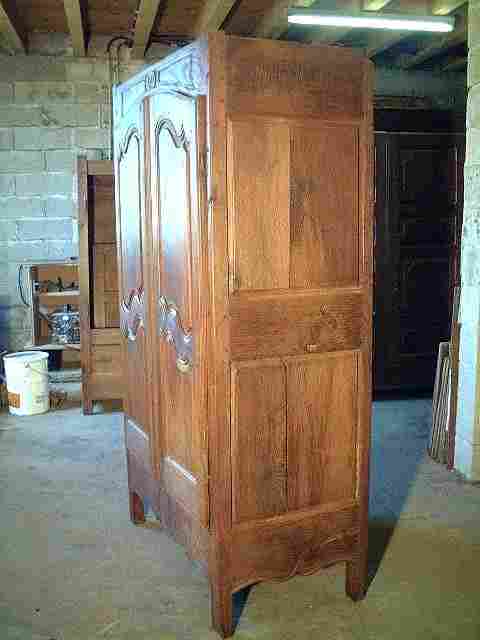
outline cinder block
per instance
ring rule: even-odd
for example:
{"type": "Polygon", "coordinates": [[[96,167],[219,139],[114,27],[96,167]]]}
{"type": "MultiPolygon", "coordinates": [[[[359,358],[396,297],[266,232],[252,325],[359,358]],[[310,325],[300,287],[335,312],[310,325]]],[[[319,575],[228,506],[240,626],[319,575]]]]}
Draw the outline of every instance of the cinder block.
{"type": "Polygon", "coordinates": [[[33,241],[31,242],[10,242],[4,247],[0,247],[0,253],[6,251],[9,261],[15,261],[19,262],[28,261],[43,260],[49,258],[49,250],[47,244],[42,241],[33,241]]]}
{"type": "Polygon", "coordinates": [[[72,196],[73,182],[72,174],[62,173],[54,173],[50,174],[40,173],[35,174],[20,174],[16,176],[16,191],[17,195],[59,195],[72,196]]]}
{"type": "Polygon", "coordinates": [[[475,164],[480,162],[480,129],[468,128],[466,134],[466,153],[465,160],[466,164],[475,164]]]}
{"type": "Polygon", "coordinates": [[[21,220],[17,222],[17,228],[18,238],[20,241],[31,240],[57,240],[72,241],[72,219],[62,220],[36,219],[38,220],[21,220]]]}
{"type": "Polygon", "coordinates": [[[54,173],[46,175],[46,191],[48,195],[66,195],[72,197],[73,189],[73,177],[72,173],[54,173]]]}
{"type": "Polygon", "coordinates": [[[15,149],[65,149],[71,147],[72,137],[72,130],[69,128],[48,128],[32,127],[30,128],[16,128],[14,131],[14,143],[15,149]]]}
{"type": "Polygon", "coordinates": [[[15,172],[42,171],[44,168],[44,156],[42,152],[38,151],[0,151],[0,172],[15,172]]]}
{"type": "Polygon", "coordinates": [[[48,81],[66,81],[66,61],[61,59],[42,55],[16,56],[0,55],[0,81],[7,82],[13,82],[24,81],[28,82],[41,80],[48,81]]]}
{"type": "Polygon", "coordinates": [[[109,103],[109,98],[108,85],[96,82],[79,82],[74,84],[75,101],[82,103],[99,104],[109,103]]]}
{"type": "Polygon", "coordinates": [[[75,82],[80,81],[98,81],[109,82],[109,70],[107,61],[96,60],[93,62],[90,60],[85,59],[72,62],[66,62],[66,71],[68,80],[75,82]]]}
{"type": "Polygon", "coordinates": [[[78,258],[79,253],[78,249],[78,245],[74,244],[71,242],[67,242],[47,241],[45,249],[46,250],[47,258],[53,260],[53,259],[58,260],[72,258],[78,258]]]}
{"type": "Polygon", "coordinates": [[[43,104],[46,102],[71,102],[73,98],[73,87],[72,83],[64,82],[16,82],[14,86],[16,103],[39,104],[43,104]]]}
{"type": "Polygon", "coordinates": [[[40,173],[29,173],[27,174],[18,174],[16,177],[16,192],[18,196],[36,195],[40,196],[45,194],[46,190],[46,174],[40,173]]]}
{"type": "Polygon", "coordinates": [[[4,196],[7,195],[15,195],[15,176],[11,174],[0,174],[0,194],[4,196]]]}
{"type": "Polygon", "coordinates": [[[47,217],[64,218],[69,218],[73,217],[74,213],[74,204],[72,198],[62,197],[49,197],[46,202],[46,213],[47,217]]]}
{"type": "MultiPolygon", "coordinates": [[[[480,46],[475,46],[471,44],[469,53],[468,57],[467,76],[467,84],[469,88],[480,82],[480,46]]],[[[480,45],[480,41],[478,44],[480,45]]]]}
{"type": "Polygon", "coordinates": [[[18,239],[17,230],[17,222],[10,220],[6,221],[2,221],[2,223],[0,226],[0,242],[12,241],[18,239]]]}
{"type": "Polygon", "coordinates": [[[110,142],[109,131],[105,129],[95,128],[80,128],[75,131],[75,146],[85,149],[86,148],[102,148],[109,147],[110,142]]]}
{"type": "Polygon", "coordinates": [[[0,85],[0,103],[7,104],[13,102],[13,84],[9,83],[5,83],[1,82],[0,85]]]}
{"type": "Polygon", "coordinates": [[[99,106],[86,104],[78,105],[69,104],[71,105],[45,105],[43,108],[43,113],[48,121],[48,126],[62,127],[85,126],[99,126],[99,106]]]}
{"type": "Polygon", "coordinates": [[[49,150],[45,152],[46,162],[46,167],[47,171],[62,171],[73,172],[76,168],[76,153],[72,151],[60,150],[49,150]]]}
{"type": "Polygon", "coordinates": [[[45,202],[40,198],[24,198],[10,197],[8,198],[0,198],[0,218],[18,219],[25,218],[33,218],[44,217],[45,213],[45,202]]]}
{"type": "Polygon", "coordinates": [[[15,126],[40,126],[45,123],[42,116],[40,107],[26,107],[15,105],[5,106],[0,107],[0,126],[4,127],[15,126]]]}
{"type": "Polygon", "coordinates": [[[13,149],[13,133],[12,129],[6,128],[4,129],[0,129],[0,150],[6,150],[13,149]]]}

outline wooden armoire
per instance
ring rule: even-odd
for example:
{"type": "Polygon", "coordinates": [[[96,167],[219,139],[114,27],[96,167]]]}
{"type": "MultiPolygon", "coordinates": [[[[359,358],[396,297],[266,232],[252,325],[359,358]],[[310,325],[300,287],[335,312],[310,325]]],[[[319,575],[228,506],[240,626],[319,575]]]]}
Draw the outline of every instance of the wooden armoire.
{"type": "Polygon", "coordinates": [[[346,562],[346,591],[354,600],[364,596],[366,580],[369,442],[371,399],[372,257],[372,68],[369,61],[343,49],[234,37],[217,32],[173,54],[114,89],[115,172],[121,312],[126,387],[125,428],[132,521],[143,522],[145,505],[150,505],[165,529],[205,566],[211,581],[213,627],[226,638],[232,634],[232,593],[254,582],[311,573],[334,562],[346,562]]]}

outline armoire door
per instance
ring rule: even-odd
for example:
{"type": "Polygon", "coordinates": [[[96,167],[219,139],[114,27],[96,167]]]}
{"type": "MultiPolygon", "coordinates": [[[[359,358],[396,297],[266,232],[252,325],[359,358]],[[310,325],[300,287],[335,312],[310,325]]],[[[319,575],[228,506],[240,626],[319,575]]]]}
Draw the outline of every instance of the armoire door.
{"type": "Polygon", "coordinates": [[[125,428],[127,449],[130,455],[136,455],[143,463],[150,464],[150,443],[152,419],[150,393],[151,370],[150,347],[150,333],[148,325],[148,301],[145,293],[148,289],[149,235],[149,222],[146,212],[144,190],[144,113],[143,102],[128,111],[117,127],[115,133],[115,181],[117,216],[117,250],[119,265],[120,328],[122,340],[123,360],[125,368],[125,428]]]}
{"type": "Polygon", "coordinates": [[[433,388],[438,346],[441,341],[450,340],[450,314],[453,290],[458,278],[457,267],[458,256],[456,250],[461,223],[464,141],[463,135],[433,133],[429,134],[376,133],[376,236],[375,263],[375,337],[374,384],[376,390],[396,389],[433,388]]]}
{"type": "Polygon", "coordinates": [[[205,526],[208,521],[207,448],[206,420],[206,305],[208,293],[205,269],[205,170],[206,102],[204,97],[188,97],[180,94],[159,92],[147,102],[150,142],[149,169],[152,221],[152,305],[154,321],[153,335],[154,377],[158,381],[154,401],[155,445],[161,484],[168,495],[176,501],[192,516],[205,526]]]}

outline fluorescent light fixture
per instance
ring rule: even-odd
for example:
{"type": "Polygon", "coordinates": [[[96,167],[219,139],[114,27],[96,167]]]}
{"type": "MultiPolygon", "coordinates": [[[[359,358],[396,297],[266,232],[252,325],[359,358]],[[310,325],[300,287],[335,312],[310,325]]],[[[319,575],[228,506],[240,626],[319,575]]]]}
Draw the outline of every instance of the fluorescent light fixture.
{"type": "Polygon", "coordinates": [[[446,16],[419,16],[410,14],[406,15],[383,13],[377,13],[365,11],[352,14],[346,14],[317,10],[298,8],[293,8],[288,11],[288,22],[301,25],[369,29],[382,29],[402,31],[451,32],[454,28],[455,18],[446,16]]]}

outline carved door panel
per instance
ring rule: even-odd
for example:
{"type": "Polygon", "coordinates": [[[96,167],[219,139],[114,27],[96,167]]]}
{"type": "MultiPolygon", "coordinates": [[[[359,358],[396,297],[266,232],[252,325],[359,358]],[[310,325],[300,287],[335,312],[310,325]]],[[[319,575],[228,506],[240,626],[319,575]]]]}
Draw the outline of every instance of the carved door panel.
{"type": "Polygon", "coordinates": [[[154,351],[155,367],[160,385],[156,405],[156,442],[159,452],[158,469],[164,489],[191,514],[206,524],[208,517],[206,445],[206,355],[205,351],[207,287],[205,269],[205,219],[204,138],[206,134],[205,99],[172,94],[158,94],[150,99],[151,177],[154,280],[152,286],[156,323],[154,351]]]}
{"type": "Polygon", "coordinates": [[[377,223],[375,313],[375,363],[374,376],[376,388],[433,387],[438,346],[439,342],[449,339],[451,295],[455,277],[455,246],[462,199],[462,170],[463,140],[461,136],[441,134],[385,134],[376,136],[377,160],[377,191],[376,214],[377,223]]]}
{"type": "Polygon", "coordinates": [[[333,505],[352,505],[359,496],[360,414],[370,402],[368,394],[370,324],[367,315],[369,295],[370,220],[364,215],[368,208],[369,133],[359,124],[307,122],[265,116],[252,118],[238,116],[229,120],[227,144],[230,281],[232,425],[232,517],[234,524],[271,517],[293,510],[333,505]]]}
{"type": "Polygon", "coordinates": [[[125,411],[127,442],[130,433],[141,434],[148,440],[151,432],[151,416],[149,398],[149,386],[151,382],[148,372],[149,368],[149,333],[147,325],[146,304],[147,275],[148,221],[145,214],[144,179],[144,146],[143,103],[131,108],[118,124],[115,133],[115,178],[117,217],[117,242],[119,267],[120,325],[126,370],[125,391],[125,411]]]}

